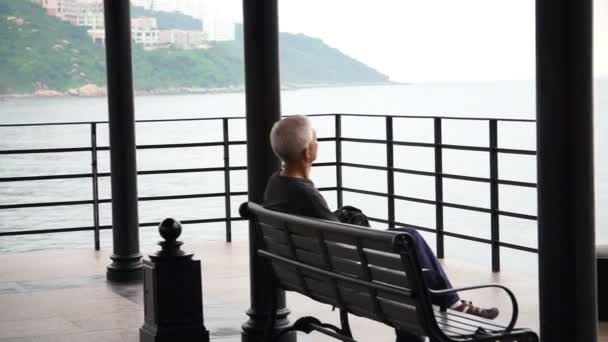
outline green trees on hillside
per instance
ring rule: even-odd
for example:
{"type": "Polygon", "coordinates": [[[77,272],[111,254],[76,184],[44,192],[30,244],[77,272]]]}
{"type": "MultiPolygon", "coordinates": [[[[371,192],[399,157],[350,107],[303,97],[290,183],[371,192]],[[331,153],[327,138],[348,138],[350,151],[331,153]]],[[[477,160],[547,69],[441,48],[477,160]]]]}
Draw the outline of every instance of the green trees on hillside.
{"type": "MultiPolygon", "coordinates": [[[[83,27],[77,27],[47,15],[41,7],[29,1],[21,0],[1,0],[0,5],[0,93],[30,93],[40,88],[46,88],[64,91],[90,83],[105,85],[105,54],[103,46],[93,43],[83,27]]],[[[217,43],[207,50],[179,50],[170,48],[147,51],[138,46],[133,45],[134,81],[136,89],[148,90],[186,87],[199,88],[238,86],[243,84],[243,45],[241,40],[217,43]]],[[[295,84],[318,83],[381,82],[388,80],[386,76],[326,45],[320,40],[301,35],[280,34],[281,73],[282,81],[295,84]]]]}

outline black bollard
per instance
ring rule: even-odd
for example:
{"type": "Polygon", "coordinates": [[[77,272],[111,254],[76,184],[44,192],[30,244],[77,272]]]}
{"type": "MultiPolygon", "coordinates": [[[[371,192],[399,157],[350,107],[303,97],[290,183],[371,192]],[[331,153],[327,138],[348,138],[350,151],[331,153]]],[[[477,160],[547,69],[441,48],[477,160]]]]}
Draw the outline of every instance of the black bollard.
{"type": "Polygon", "coordinates": [[[193,260],[193,254],[183,252],[180,248],[183,243],[177,240],[181,233],[181,223],[168,217],[159,225],[159,232],[165,241],[158,242],[162,250],[150,256],[150,261],[146,260],[143,263],[144,279],[144,303],[145,321],[140,331],[140,342],[209,342],[209,333],[204,324],[202,297],[201,264],[199,260],[193,260]]]}

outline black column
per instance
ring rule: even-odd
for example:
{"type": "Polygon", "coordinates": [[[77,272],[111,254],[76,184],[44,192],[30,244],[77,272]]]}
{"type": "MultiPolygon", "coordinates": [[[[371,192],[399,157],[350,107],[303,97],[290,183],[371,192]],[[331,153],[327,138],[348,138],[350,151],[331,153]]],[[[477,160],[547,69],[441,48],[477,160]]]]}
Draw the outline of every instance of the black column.
{"type": "MultiPolygon", "coordinates": [[[[248,187],[249,202],[261,203],[267,180],[281,165],[272,152],[269,141],[269,133],[273,124],[280,119],[280,90],[278,40],[278,7],[277,0],[243,0],[245,68],[246,94],[247,135],[248,187]]],[[[256,255],[257,246],[261,244],[252,224],[249,228],[250,254],[250,267],[251,307],[247,312],[249,319],[242,327],[242,342],[262,342],[265,325],[270,315],[276,315],[275,329],[286,327],[289,323],[287,318],[289,311],[285,306],[285,293],[273,287],[269,272],[265,271],[265,266],[256,255]],[[277,312],[271,312],[271,303],[274,295],[277,305],[277,312]]],[[[294,341],[296,337],[288,336],[281,341],[294,341]]]]}
{"type": "Polygon", "coordinates": [[[559,342],[574,341],[596,342],[598,337],[597,329],[594,212],[592,73],[592,0],[536,0],[537,52],[537,118],[538,176],[540,316],[541,336],[543,341],[559,342]]]}
{"type": "Polygon", "coordinates": [[[105,32],[109,114],[112,202],[113,246],[112,264],[107,268],[107,279],[111,281],[127,281],[141,279],[142,273],[141,255],[139,249],[137,180],[132,72],[130,18],[130,2],[121,0],[104,0],[105,32]]]}

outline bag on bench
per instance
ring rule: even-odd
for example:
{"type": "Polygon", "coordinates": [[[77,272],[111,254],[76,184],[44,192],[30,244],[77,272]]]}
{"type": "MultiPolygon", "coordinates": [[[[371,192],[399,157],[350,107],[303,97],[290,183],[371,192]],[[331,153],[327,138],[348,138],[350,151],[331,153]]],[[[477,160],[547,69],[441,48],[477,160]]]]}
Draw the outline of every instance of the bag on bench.
{"type": "Polygon", "coordinates": [[[351,206],[344,206],[334,212],[336,216],[341,223],[345,223],[367,227],[371,227],[368,219],[366,215],[359,209],[355,207],[351,206]]]}

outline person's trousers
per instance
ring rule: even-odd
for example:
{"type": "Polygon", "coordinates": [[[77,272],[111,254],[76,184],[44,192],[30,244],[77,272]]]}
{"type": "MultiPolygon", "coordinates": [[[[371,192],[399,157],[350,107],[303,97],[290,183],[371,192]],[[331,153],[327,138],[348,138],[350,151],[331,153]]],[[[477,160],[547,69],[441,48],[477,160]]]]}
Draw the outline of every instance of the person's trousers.
{"type": "MultiPolygon", "coordinates": [[[[424,278],[427,285],[430,289],[439,290],[453,288],[443,268],[435,255],[424,239],[417,230],[410,228],[399,228],[395,231],[400,231],[408,233],[415,239],[416,250],[419,262],[421,268],[429,270],[424,272],[424,278]]],[[[450,307],[461,299],[456,293],[444,296],[431,296],[431,302],[435,305],[450,307]]],[[[396,330],[397,342],[419,342],[424,340],[421,337],[402,331],[396,330]]]]}

